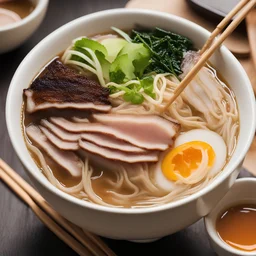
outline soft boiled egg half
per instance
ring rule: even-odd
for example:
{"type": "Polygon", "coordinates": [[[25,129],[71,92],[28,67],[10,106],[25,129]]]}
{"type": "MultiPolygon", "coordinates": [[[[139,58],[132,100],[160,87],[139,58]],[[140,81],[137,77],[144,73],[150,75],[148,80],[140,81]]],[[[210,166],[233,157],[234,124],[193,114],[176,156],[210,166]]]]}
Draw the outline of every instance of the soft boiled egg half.
{"type": "MultiPolygon", "coordinates": [[[[176,138],[174,145],[174,147],[163,154],[154,171],[154,177],[157,186],[167,191],[172,191],[177,184],[176,182],[179,181],[179,177],[190,178],[188,177],[202,167],[201,163],[204,155],[208,163],[204,164],[206,173],[210,177],[215,176],[224,166],[226,162],[227,152],[226,144],[220,135],[212,131],[200,129],[195,129],[183,133],[176,138]]],[[[182,181],[178,183],[182,186],[182,181]]]]}

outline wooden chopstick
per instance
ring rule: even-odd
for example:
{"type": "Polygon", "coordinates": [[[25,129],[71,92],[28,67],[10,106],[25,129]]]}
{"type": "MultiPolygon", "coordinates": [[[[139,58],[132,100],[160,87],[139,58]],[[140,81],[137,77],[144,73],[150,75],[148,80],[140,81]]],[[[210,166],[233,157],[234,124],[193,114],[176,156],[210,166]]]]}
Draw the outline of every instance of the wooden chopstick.
{"type": "Polygon", "coordinates": [[[255,5],[256,4],[256,0],[251,0],[242,8],[240,5],[240,12],[233,20],[230,24],[218,38],[215,42],[213,42],[211,46],[207,49],[205,51],[202,55],[199,60],[195,65],[189,72],[174,91],[174,93],[167,103],[166,104],[162,109],[162,113],[163,112],[170,106],[186,87],[193,79],[205,64],[215,51],[215,50],[219,48],[223,42],[234,30],[241,22],[255,5]]]}
{"type": "Polygon", "coordinates": [[[211,45],[213,41],[216,37],[226,26],[237,13],[251,0],[242,0],[224,17],[211,34],[210,36],[200,51],[201,56],[211,45]]]}
{"type": "Polygon", "coordinates": [[[3,181],[25,202],[33,211],[44,224],[52,231],[62,240],[81,256],[88,256],[92,254],[83,246],[76,240],[66,232],[48,216],[45,212],[41,210],[26,192],[11,178],[0,168],[0,176],[3,181]]]}
{"type": "Polygon", "coordinates": [[[0,158],[0,168],[24,190],[28,193],[35,202],[46,212],[60,225],[64,228],[78,240],[82,244],[90,250],[93,255],[101,256],[105,255],[110,256],[116,256],[116,254],[97,236],[91,233],[82,231],[80,228],[73,224],[68,221],[51,208],[38,192],[23,179],[7,164],[0,158]]]}

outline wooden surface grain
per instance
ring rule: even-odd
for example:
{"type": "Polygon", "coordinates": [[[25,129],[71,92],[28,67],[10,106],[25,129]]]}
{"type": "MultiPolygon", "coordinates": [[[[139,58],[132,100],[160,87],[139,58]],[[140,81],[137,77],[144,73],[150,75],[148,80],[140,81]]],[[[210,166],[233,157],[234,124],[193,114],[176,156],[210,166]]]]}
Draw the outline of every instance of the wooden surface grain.
{"type": "MultiPolygon", "coordinates": [[[[8,136],[5,119],[5,100],[9,84],[14,73],[19,64],[25,56],[38,42],[55,29],[71,20],[86,14],[106,9],[122,7],[126,4],[126,0],[79,0],[73,1],[51,0],[48,11],[45,19],[37,31],[26,43],[16,50],[6,54],[0,55],[0,149],[0,157],[19,173],[23,178],[28,179],[13,149],[8,136]]],[[[27,206],[22,202],[0,181],[0,256],[54,256],[58,255],[67,256],[74,256],[77,255],[42,224],[27,206]]],[[[137,255],[184,255],[211,256],[215,255],[209,244],[202,220],[189,227],[177,233],[150,244],[137,244],[125,241],[119,241],[106,239],[106,241],[113,250],[120,256],[137,255]]],[[[241,176],[252,176],[248,172],[242,171],[241,176]]],[[[177,221],[175,220],[165,220],[168,221],[177,221]]]]}

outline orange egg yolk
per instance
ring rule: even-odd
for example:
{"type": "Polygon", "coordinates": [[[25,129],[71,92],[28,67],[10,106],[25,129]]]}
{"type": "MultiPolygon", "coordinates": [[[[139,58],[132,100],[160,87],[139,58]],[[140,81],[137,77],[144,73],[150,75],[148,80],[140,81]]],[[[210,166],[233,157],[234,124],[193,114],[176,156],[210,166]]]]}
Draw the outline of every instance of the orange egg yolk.
{"type": "Polygon", "coordinates": [[[170,180],[174,181],[178,180],[176,173],[178,173],[185,178],[190,176],[192,172],[198,168],[201,163],[202,159],[202,150],[207,152],[208,156],[208,167],[212,167],[214,163],[215,157],[215,153],[212,147],[208,143],[200,141],[190,141],[192,142],[185,143],[175,148],[166,155],[162,162],[162,171],[165,177],[170,180]]]}

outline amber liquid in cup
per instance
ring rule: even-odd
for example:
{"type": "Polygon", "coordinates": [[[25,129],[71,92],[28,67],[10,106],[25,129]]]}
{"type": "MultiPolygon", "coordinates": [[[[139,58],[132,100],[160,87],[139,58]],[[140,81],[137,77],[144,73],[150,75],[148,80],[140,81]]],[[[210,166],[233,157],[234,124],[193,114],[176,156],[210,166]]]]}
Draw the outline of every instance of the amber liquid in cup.
{"type": "Polygon", "coordinates": [[[256,205],[250,204],[245,204],[232,207],[227,210],[222,214],[220,216],[217,220],[216,225],[216,229],[220,238],[224,241],[229,245],[235,248],[240,250],[249,252],[256,251],[256,205]]]}
{"type": "MultiPolygon", "coordinates": [[[[22,19],[29,15],[34,9],[35,8],[32,2],[28,0],[12,0],[14,1],[9,1],[1,3],[1,0],[0,3],[0,10],[6,10],[11,11],[16,14],[22,19]]],[[[2,11],[0,11],[0,27],[2,26],[9,25],[6,22],[6,13],[2,11]]],[[[15,21],[16,20],[12,21],[15,22],[15,21]]]]}

